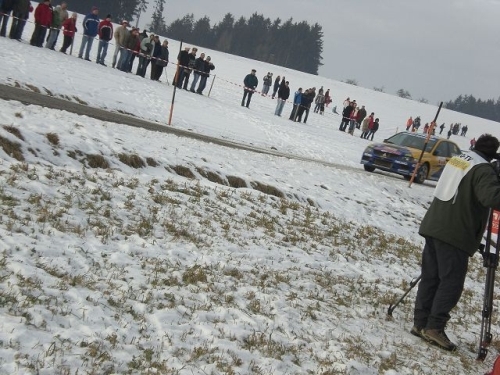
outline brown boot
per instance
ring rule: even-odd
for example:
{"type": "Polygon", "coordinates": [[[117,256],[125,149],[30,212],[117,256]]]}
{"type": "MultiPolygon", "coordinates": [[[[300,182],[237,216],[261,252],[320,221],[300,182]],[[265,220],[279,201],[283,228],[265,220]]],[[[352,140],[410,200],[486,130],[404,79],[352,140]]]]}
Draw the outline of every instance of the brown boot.
{"type": "Polygon", "coordinates": [[[443,330],[437,329],[422,329],[421,333],[423,338],[429,342],[438,346],[445,350],[449,351],[453,351],[457,349],[457,346],[451,342],[443,330]]]}

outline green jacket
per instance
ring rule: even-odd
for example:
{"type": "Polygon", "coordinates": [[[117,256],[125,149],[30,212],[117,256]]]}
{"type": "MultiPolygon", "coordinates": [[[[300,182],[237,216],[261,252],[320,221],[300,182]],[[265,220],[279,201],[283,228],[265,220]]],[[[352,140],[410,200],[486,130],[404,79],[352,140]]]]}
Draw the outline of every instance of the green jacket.
{"type": "Polygon", "coordinates": [[[500,181],[492,164],[484,163],[475,166],[464,176],[459,185],[456,197],[448,201],[444,201],[434,198],[419,228],[419,234],[425,237],[432,237],[449,244],[466,252],[471,256],[478,250],[488,219],[489,208],[500,210],[500,181]]]}

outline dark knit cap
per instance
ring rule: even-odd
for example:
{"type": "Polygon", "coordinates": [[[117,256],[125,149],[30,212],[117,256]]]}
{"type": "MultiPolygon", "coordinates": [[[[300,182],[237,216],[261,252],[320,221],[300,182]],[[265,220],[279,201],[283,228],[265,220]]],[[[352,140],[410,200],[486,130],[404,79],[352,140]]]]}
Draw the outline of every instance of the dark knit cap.
{"type": "Polygon", "coordinates": [[[497,154],[497,151],[500,145],[500,143],[498,139],[490,134],[482,134],[477,140],[474,149],[482,153],[490,158],[495,158],[497,154]]]}

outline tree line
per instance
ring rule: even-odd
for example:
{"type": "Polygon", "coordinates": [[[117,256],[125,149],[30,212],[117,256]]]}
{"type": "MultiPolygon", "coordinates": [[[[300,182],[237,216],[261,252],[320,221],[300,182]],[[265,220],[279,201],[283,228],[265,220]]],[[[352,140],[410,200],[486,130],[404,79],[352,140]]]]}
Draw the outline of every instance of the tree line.
{"type": "Polygon", "coordinates": [[[120,23],[123,19],[130,21],[139,17],[141,13],[147,9],[148,1],[146,0],[101,0],[97,2],[94,0],[80,0],[68,2],[72,12],[73,11],[85,15],[89,14],[93,6],[97,6],[99,10],[99,16],[102,20],[106,15],[111,14],[113,22],[120,23]]]}
{"type": "Polygon", "coordinates": [[[480,99],[476,99],[473,95],[459,95],[455,100],[447,102],[444,105],[446,108],[451,110],[490,120],[500,122],[500,96],[496,101],[493,99],[484,100],[480,99]]]}
{"type": "Polygon", "coordinates": [[[237,21],[231,13],[227,13],[221,21],[211,26],[208,16],[195,20],[193,14],[188,14],[166,25],[162,16],[164,8],[164,0],[157,0],[151,22],[147,28],[153,32],[177,40],[227,53],[282,66],[304,72],[317,75],[322,59],[321,54],[323,50],[323,34],[322,27],[317,23],[310,25],[305,21],[295,22],[291,18],[284,22],[278,18],[272,21],[261,14],[254,13],[247,19],[241,16],[237,21]]]}

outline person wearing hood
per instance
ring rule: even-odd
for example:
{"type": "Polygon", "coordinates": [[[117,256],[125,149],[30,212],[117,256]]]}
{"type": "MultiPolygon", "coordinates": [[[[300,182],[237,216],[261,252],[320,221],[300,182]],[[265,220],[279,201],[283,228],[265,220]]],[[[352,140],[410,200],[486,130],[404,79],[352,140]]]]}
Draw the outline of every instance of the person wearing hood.
{"type": "Polygon", "coordinates": [[[98,15],[98,8],[94,6],[89,14],[84,18],[83,23],[83,34],[80,48],[78,57],[82,59],[85,51],[85,60],[90,61],[90,53],[94,39],[98,33],[98,28],[100,21],[98,15]]]}
{"type": "Polygon", "coordinates": [[[478,249],[489,218],[490,209],[500,210],[500,183],[498,172],[491,161],[498,158],[499,139],[489,134],[483,134],[477,139],[474,149],[453,157],[447,163],[435,188],[433,200],[420,225],[419,233],[425,240],[422,256],[421,280],[419,284],[414,307],[414,324],[410,333],[449,351],[453,351],[458,347],[446,336],[445,327],[450,318],[450,313],[461,297],[467,272],[469,258],[473,256],[478,249]]]}

